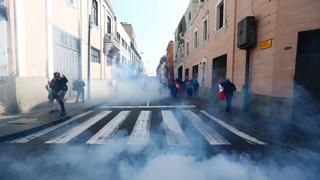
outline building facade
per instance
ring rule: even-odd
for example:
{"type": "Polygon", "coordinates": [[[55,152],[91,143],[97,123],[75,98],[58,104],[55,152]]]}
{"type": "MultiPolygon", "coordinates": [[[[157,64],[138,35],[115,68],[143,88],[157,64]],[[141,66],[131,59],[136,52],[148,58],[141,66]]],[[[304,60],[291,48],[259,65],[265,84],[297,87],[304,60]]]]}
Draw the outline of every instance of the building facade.
{"type": "Polygon", "coordinates": [[[257,29],[256,46],[250,50],[250,70],[249,79],[250,99],[251,111],[267,115],[271,115],[275,114],[281,119],[290,120],[295,110],[295,95],[299,93],[297,87],[297,79],[301,79],[300,85],[310,88],[314,95],[319,96],[319,83],[311,83],[305,78],[315,76],[317,73],[315,69],[320,67],[313,59],[319,58],[319,51],[316,45],[319,41],[320,17],[320,11],[316,10],[320,8],[320,1],[310,0],[272,1],[257,0],[253,1],[249,0],[240,1],[234,0],[211,0],[203,1],[191,0],[188,8],[184,16],[186,20],[186,32],[178,26],[176,33],[176,49],[183,47],[184,51],[177,51],[175,56],[178,61],[183,61],[183,79],[198,79],[201,86],[201,96],[210,100],[215,99],[217,92],[217,87],[219,80],[227,78],[234,82],[237,87],[237,93],[236,102],[240,107],[242,104],[243,88],[245,84],[246,56],[246,51],[237,48],[238,23],[249,15],[255,18],[257,29]],[[311,65],[315,66],[310,70],[306,71],[306,67],[311,65]],[[309,56],[308,60],[302,61],[307,56],[309,56]],[[298,73],[301,71],[305,73],[298,73]],[[298,75],[303,76],[299,78],[298,75]]]}
{"type": "MultiPolygon", "coordinates": [[[[0,3],[0,9],[1,53],[0,51],[1,62],[0,79],[2,79],[0,93],[0,112],[21,111],[28,111],[39,106],[47,101],[47,93],[44,88],[47,83],[53,76],[53,72],[59,72],[65,75],[69,80],[69,90],[66,98],[73,98],[72,85],[73,80],[82,79],[87,83],[87,91],[93,97],[100,97],[108,94],[108,82],[110,82],[112,77],[112,63],[116,58],[120,51],[128,62],[130,58],[129,52],[123,53],[121,42],[117,37],[117,27],[119,23],[109,0],[31,0],[27,2],[23,0],[2,0],[0,3]],[[37,96],[33,96],[36,92],[37,96]]],[[[128,35],[123,35],[123,37],[128,37],[128,35]]],[[[127,42],[128,46],[131,42],[127,42]]]]}
{"type": "Polygon", "coordinates": [[[166,52],[167,51],[166,57],[167,59],[166,65],[167,67],[167,80],[171,80],[170,81],[174,80],[174,43],[175,42],[171,41],[168,44],[166,52]]]}

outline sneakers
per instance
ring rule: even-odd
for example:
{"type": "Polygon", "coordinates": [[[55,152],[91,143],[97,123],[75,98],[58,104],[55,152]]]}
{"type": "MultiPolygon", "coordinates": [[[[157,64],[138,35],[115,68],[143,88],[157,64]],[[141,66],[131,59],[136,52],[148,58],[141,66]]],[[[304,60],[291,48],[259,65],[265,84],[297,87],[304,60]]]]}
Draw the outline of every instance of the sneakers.
{"type": "Polygon", "coordinates": [[[59,115],[62,117],[67,115],[66,112],[63,112],[59,115]]]}

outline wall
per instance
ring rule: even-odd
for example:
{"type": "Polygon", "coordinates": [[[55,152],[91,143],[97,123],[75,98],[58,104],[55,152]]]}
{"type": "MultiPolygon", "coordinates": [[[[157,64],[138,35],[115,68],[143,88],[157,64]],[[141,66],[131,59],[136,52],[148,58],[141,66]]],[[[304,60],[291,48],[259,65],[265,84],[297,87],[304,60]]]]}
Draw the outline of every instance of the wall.
{"type": "Polygon", "coordinates": [[[39,77],[40,78],[34,77],[21,77],[15,79],[16,87],[16,96],[18,107],[18,109],[22,112],[27,112],[31,110],[43,107],[46,107],[48,99],[48,93],[45,88],[46,83],[47,85],[48,79],[39,77]]]}
{"type": "Polygon", "coordinates": [[[15,79],[13,78],[9,78],[4,81],[0,81],[0,114],[7,113],[11,113],[16,111],[17,109],[16,99],[15,92],[15,79]]]}

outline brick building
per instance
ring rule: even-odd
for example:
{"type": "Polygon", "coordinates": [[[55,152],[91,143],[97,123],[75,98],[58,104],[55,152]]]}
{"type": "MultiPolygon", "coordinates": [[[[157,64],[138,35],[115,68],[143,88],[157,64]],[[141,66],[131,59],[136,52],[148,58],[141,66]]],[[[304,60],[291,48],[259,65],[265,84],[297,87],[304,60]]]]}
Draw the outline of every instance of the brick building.
{"type": "Polygon", "coordinates": [[[182,19],[186,20],[186,27],[181,29],[181,22],[176,31],[175,49],[179,49],[174,57],[180,57],[183,70],[183,79],[195,78],[201,83],[201,96],[210,99],[214,99],[219,79],[228,78],[236,84],[238,91],[235,101],[241,107],[243,88],[245,81],[246,52],[237,47],[237,27],[239,22],[247,16],[255,16],[257,28],[257,44],[250,52],[250,74],[249,79],[250,99],[251,111],[267,115],[275,114],[281,119],[290,120],[295,111],[296,95],[300,93],[300,87],[315,96],[319,96],[320,82],[308,82],[310,78],[315,77],[320,66],[315,59],[319,60],[320,18],[320,0],[290,0],[286,1],[274,0],[198,0],[191,0],[188,8],[182,19]],[[307,71],[306,67],[313,67],[307,71]]]}

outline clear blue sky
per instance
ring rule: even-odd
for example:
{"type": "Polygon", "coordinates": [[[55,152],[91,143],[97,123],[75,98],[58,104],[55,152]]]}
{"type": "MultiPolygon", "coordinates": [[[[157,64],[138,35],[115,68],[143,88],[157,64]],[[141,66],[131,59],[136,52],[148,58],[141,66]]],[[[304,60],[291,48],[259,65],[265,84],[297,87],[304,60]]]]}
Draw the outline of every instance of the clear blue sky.
{"type": "Polygon", "coordinates": [[[155,75],[157,66],[161,57],[166,53],[166,48],[170,40],[174,40],[174,32],[187,7],[189,3],[189,0],[110,0],[117,17],[119,21],[132,23],[134,28],[137,40],[138,46],[138,51],[143,52],[142,57],[145,64],[146,69],[149,74],[155,75]]]}

